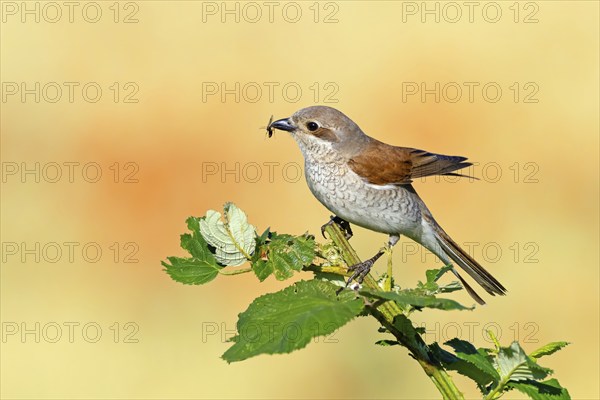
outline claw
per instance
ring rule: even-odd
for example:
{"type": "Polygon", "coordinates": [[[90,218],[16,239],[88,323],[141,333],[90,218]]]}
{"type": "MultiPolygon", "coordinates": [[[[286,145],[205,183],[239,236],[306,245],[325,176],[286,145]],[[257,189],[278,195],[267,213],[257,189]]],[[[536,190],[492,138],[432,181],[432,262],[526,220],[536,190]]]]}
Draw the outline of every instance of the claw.
{"type": "Polygon", "coordinates": [[[337,218],[336,222],[337,222],[344,232],[346,240],[349,240],[353,235],[353,234],[350,223],[347,221],[338,217],[337,218]]]}
{"type": "Polygon", "coordinates": [[[321,231],[322,235],[325,239],[327,238],[325,234],[325,228],[330,225],[329,224],[331,221],[321,226],[321,231]]]}
{"type": "Polygon", "coordinates": [[[321,227],[321,232],[324,238],[326,238],[325,233],[325,228],[335,223],[339,226],[344,233],[346,240],[350,239],[353,235],[353,233],[349,222],[337,216],[332,215],[327,223],[322,226],[321,227]]]}
{"type": "Polygon", "coordinates": [[[348,279],[345,285],[337,290],[335,294],[339,294],[343,289],[347,288],[350,283],[355,279],[357,283],[361,284],[368,273],[374,264],[385,252],[385,250],[380,250],[376,255],[369,259],[349,267],[347,271],[354,271],[352,275],[348,279]]]}

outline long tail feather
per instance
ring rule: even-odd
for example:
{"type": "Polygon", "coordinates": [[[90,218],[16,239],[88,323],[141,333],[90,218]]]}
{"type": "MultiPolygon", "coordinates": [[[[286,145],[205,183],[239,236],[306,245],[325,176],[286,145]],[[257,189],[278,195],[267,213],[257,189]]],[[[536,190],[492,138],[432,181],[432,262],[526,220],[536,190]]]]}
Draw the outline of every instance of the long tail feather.
{"type": "Polygon", "coordinates": [[[460,281],[462,285],[473,299],[479,304],[481,305],[485,305],[486,303],[485,302],[475,291],[462,277],[453,267],[451,271],[454,273],[454,274],[460,281]]]}
{"type": "MultiPolygon", "coordinates": [[[[460,267],[466,272],[491,295],[506,295],[506,290],[503,285],[488,272],[475,260],[461,248],[437,225],[436,230],[437,240],[440,246],[447,255],[460,267]]],[[[468,292],[478,303],[482,304],[483,300],[469,287],[456,271],[453,271],[468,292]]]]}

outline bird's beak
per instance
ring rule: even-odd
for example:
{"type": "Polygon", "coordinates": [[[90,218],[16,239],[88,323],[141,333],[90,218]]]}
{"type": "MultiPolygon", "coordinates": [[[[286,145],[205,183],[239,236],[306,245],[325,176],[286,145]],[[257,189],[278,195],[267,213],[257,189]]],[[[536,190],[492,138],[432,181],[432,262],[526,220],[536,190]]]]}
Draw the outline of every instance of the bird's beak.
{"type": "Polygon", "coordinates": [[[295,130],[296,126],[293,124],[289,118],[286,118],[274,121],[269,125],[268,129],[277,129],[290,132],[295,130]]]}

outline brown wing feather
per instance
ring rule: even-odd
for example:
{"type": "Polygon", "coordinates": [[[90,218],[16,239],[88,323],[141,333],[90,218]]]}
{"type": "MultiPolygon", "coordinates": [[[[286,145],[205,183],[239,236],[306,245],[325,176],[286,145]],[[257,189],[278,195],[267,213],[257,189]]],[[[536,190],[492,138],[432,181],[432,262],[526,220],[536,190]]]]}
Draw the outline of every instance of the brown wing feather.
{"type": "Polygon", "coordinates": [[[369,183],[379,185],[394,184],[398,185],[411,183],[412,179],[434,175],[447,175],[466,176],[452,172],[472,165],[465,157],[436,154],[412,148],[396,147],[374,140],[359,154],[351,158],[348,162],[350,168],[369,183]]]}

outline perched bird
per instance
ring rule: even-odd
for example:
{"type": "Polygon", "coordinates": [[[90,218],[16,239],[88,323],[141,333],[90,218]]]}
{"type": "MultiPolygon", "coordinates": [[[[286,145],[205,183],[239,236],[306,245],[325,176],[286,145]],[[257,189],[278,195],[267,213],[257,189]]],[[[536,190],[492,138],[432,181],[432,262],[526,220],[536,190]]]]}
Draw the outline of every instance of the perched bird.
{"type": "MultiPolygon", "coordinates": [[[[356,123],[336,109],[324,106],[314,106],[300,109],[290,117],[270,122],[268,130],[276,129],[289,132],[299,145],[305,160],[305,176],[311,192],[322,204],[337,216],[336,221],[345,223],[349,222],[374,231],[389,234],[388,249],[392,248],[403,235],[422,245],[433,253],[447,265],[453,262],[464,270],[491,295],[504,295],[506,290],[498,281],[456,243],[438,224],[411,184],[414,179],[434,175],[446,175],[463,176],[456,171],[471,165],[465,157],[441,155],[417,149],[392,146],[377,140],[365,134],[356,123]]],[[[354,279],[360,284],[377,259],[385,252],[383,248],[373,257],[349,268],[354,273],[347,283],[354,279]]],[[[453,267],[453,272],[474,300],[481,304],[486,303],[467,283],[453,267]]]]}

